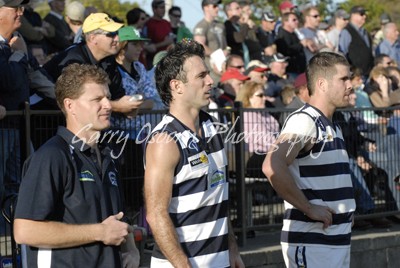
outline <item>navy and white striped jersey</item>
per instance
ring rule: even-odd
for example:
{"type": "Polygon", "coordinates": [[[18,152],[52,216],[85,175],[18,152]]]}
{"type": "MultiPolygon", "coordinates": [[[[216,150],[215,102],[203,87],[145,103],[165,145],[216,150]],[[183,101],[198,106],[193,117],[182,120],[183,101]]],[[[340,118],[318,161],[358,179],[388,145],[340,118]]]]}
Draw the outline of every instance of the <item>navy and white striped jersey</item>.
{"type": "Polygon", "coordinates": [[[288,134],[296,134],[299,142],[304,143],[304,139],[313,138],[314,145],[310,151],[300,153],[289,167],[297,185],[302,191],[311,203],[329,207],[336,212],[333,216],[333,224],[324,230],[323,223],[315,221],[309,218],[285,200],[285,211],[281,239],[281,243],[285,243],[293,246],[302,245],[325,247],[350,247],[352,218],[355,210],[355,204],[352,183],[350,175],[349,161],[340,127],[329,120],[318,110],[307,104],[290,115],[283,128],[281,135],[288,134]]]}
{"type": "MultiPolygon", "coordinates": [[[[173,116],[169,114],[164,117],[160,124],[156,126],[151,135],[162,132],[167,133],[175,140],[180,152],[180,160],[175,170],[171,200],[169,207],[169,213],[177,232],[182,247],[189,259],[193,267],[229,267],[228,234],[228,183],[226,177],[227,161],[222,139],[213,124],[211,117],[201,110],[199,117],[202,135],[200,137],[173,116]]],[[[155,244],[151,262],[152,267],[172,267],[160,250],[155,244]]]]}

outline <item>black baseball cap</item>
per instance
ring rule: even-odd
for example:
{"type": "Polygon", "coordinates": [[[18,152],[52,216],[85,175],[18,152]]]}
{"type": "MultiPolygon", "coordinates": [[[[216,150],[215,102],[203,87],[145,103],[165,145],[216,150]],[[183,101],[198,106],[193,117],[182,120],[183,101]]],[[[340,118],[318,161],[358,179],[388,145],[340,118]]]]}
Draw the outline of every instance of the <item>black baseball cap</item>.
{"type": "Polygon", "coordinates": [[[220,0],[203,0],[202,3],[202,7],[209,5],[218,5],[222,3],[222,1],[220,0]]]}
{"type": "Polygon", "coordinates": [[[360,14],[366,14],[367,12],[367,11],[364,7],[360,6],[353,6],[350,11],[351,14],[357,13],[360,14]]]}

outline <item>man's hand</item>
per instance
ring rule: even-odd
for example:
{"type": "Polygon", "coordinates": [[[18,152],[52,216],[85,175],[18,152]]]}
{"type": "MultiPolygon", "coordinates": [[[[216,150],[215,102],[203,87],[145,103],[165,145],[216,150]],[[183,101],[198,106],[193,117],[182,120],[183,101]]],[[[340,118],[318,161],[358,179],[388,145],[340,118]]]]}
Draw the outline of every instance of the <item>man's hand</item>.
{"type": "Polygon", "coordinates": [[[118,214],[110,216],[101,223],[103,226],[104,232],[103,230],[103,235],[101,241],[106,245],[114,245],[118,246],[122,244],[120,243],[126,242],[126,239],[129,233],[133,231],[131,226],[124,222],[120,221],[124,215],[123,212],[119,212],[118,214]]]}
{"type": "Polygon", "coordinates": [[[137,113],[139,109],[139,108],[143,102],[143,100],[131,100],[131,96],[127,95],[124,96],[118,100],[110,102],[112,103],[112,110],[115,112],[119,112],[124,114],[130,118],[135,117],[137,113]]]}
{"type": "Polygon", "coordinates": [[[312,204],[308,210],[305,214],[310,218],[317,221],[323,222],[323,227],[324,229],[332,225],[332,214],[335,214],[335,211],[330,208],[326,206],[323,206],[312,204]]]}
{"type": "Polygon", "coordinates": [[[15,36],[10,39],[9,44],[12,50],[15,51],[21,51],[25,54],[27,54],[28,53],[27,46],[23,38],[16,36],[15,36]]]}
{"type": "Polygon", "coordinates": [[[231,268],[244,268],[245,266],[242,260],[240,255],[238,254],[235,255],[231,254],[230,255],[230,264],[231,268]]]}

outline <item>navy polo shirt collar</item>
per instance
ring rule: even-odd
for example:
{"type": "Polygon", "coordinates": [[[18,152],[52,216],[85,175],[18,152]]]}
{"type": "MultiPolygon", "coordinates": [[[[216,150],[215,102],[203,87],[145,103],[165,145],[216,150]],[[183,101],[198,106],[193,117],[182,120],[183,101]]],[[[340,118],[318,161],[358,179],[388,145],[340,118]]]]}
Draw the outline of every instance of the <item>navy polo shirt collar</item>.
{"type": "MultiPolygon", "coordinates": [[[[88,152],[92,152],[92,147],[90,146],[65,127],[61,126],[59,126],[57,130],[57,135],[58,135],[63,138],[66,142],[76,150],[87,153],[88,152]]],[[[100,151],[104,154],[109,155],[111,151],[111,149],[107,146],[104,145],[106,144],[98,143],[97,145],[100,151]]]]}
{"type": "Polygon", "coordinates": [[[76,150],[78,151],[82,151],[83,152],[91,149],[91,147],[65,127],[61,126],[59,126],[57,130],[57,135],[61,136],[66,142],[76,150]]]}

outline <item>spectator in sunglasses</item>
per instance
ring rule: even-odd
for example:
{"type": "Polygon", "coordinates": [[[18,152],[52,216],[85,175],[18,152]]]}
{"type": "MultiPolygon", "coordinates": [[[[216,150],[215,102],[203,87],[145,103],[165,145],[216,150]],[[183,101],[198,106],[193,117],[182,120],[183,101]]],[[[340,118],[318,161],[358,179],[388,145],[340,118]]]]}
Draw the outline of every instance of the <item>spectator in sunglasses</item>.
{"type": "Polygon", "coordinates": [[[125,91],[122,86],[118,75],[117,65],[114,58],[109,56],[115,55],[120,51],[118,31],[123,25],[114,21],[106,13],[93,13],[86,18],[83,24],[82,29],[85,38],[85,42],[74,46],[58,54],[43,66],[55,82],[65,67],[73,63],[82,63],[97,65],[104,69],[109,75],[111,83],[109,84],[111,96],[111,101],[112,111],[128,115],[133,114],[140,104],[130,101],[131,96],[125,95],[125,91]]]}
{"type": "MultiPolygon", "coordinates": [[[[260,168],[261,167],[266,154],[269,150],[280,130],[278,121],[269,113],[265,109],[266,96],[262,84],[252,81],[246,81],[238,93],[236,100],[242,102],[243,106],[246,110],[243,115],[244,133],[246,133],[245,143],[246,149],[249,154],[249,158],[247,162],[247,172],[249,176],[259,178],[265,177],[260,168]]],[[[267,187],[271,187],[269,184],[267,187]]]]}
{"type": "Polygon", "coordinates": [[[350,11],[350,23],[344,28],[340,34],[339,41],[339,51],[345,55],[348,60],[350,64],[361,69],[363,74],[363,80],[366,80],[373,66],[372,41],[370,35],[363,26],[365,25],[367,16],[367,12],[365,8],[361,6],[353,6],[350,11]]]}
{"type": "Polygon", "coordinates": [[[172,33],[174,34],[174,43],[181,41],[184,38],[188,38],[192,39],[193,35],[190,30],[186,27],[184,22],[181,19],[182,15],[182,11],[180,7],[176,6],[172,6],[168,11],[169,19],[171,26],[172,33]]]}

